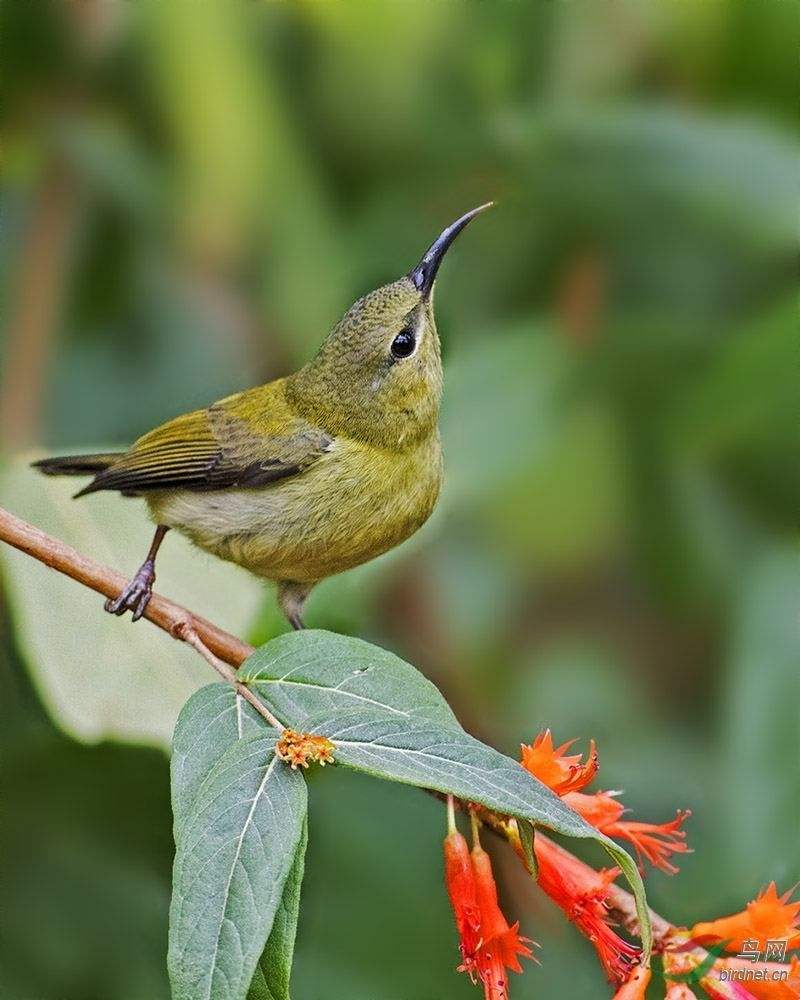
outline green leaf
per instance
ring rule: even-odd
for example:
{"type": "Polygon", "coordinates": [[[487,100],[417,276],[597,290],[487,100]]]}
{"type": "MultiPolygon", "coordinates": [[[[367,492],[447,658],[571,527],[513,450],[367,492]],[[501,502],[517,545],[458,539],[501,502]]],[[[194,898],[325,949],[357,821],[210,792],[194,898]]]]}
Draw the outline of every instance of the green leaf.
{"type": "Polygon", "coordinates": [[[523,818],[569,836],[592,837],[598,832],[517,762],[475,739],[464,731],[443,729],[423,720],[418,722],[395,719],[380,711],[362,709],[319,717],[310,722],[310,731],[322,734],[334,741],[336,762],[375,776],[452,794],[464,800],[478,802],[502,814],[523,818]]]}
{"type": "Polygon", "coordinates": [[[228,748],[243,737],[264,736],[265,730],[262,719],[228,684],[212,683],[196,692],[186,703],[178,718],[173,739],[171,770],[171,791],[176,841],[179,835],[178,824],[189,815],[203,783],[228,748]]]}
{"type": "Polygon", "coordinates": [[[325,716],[311,721],[309,729],[334,740],[336,763],[379,777],[455,795],[464,800],[477,802],[493,810],[572,837],[594,839],[604,847],[623,871],[636,897],[643,946],[648,957],[651,945],[651,932],[641,876],[629,855],[565,805],[563,801],[516,762],[460,730],[445,729],[424,721],[405,722],[377,710],[361,710],[325,716]]]}
{"type": "Polygon", "coordinates": [[[170,1000],[164,960],[172,855],[167,761],[159,750],[107,742],[90,746],[80,744],[43,723],[12,731],[5,725],[2,731],[2,823],[0,827],[0,883],[2,887],[4,926],[0,941],[0,997],[34,999],[170,1000]]]}
{"type": "Polygon", "coordinates": [[[417,670],[392,653],[359,639],[320,630],[307,630],[282,635],[256,650],[240,668],[239,677],[251,686],[285,724],[300,728],[308,718],[325,713],[341,712],[356,708],[375,708],[403,719],[424,719],[448,728],[460,728],[458,721],[438,689],[417,670]]]}
{"type": "Polygon", "coordinates": [[[797,148],[795,138],[768,125],[748,121],[689,114],[682,110],[627,102],[602,111],[577,109],[552,116],[543,131],[527,128],[525,138],[531,155],[527,162],[539,184],[532,190],[536,205],[542,209],[542,228],[572,222],[591,231],[601,226],[614,233],[620,246],[628,233],[640,232],[639,246],[658,253],[663,264],[683,252],[689,260],[724,249],[727,259],[758,261],[763,268],[770,255],[789,249],[793,235],[786,208],[790,201],[797,148]],[[665,219],[672,224],[670,245],[665,248],[664,227],[650,225],[642,232],[642,219],[665,219]]]}
{"type": "MultiPolygon", "coordinates": [[[[301,729],[307,719],[328,712],[346,711],[358,707],[376,708],[404,719],[424,719],[449,728],[461,728],[439,690],[412,666],[391,653],[362,640],[319,630],[283,634],[256,650],[238,671],[240,679],[249,685],[286,725],[301,729]]],[[[227,684],[215,683],[200,689],[187,701],[176,724],[172,752],[172,792],[174,816],[185,816],[207,774],[228,746],[244,736],[264,733],[264,722],[254,709],[227,684]]]]}
{"type": "Polygon", "coordinates": [[[517,823],[520,839],[521,846],[529,869],[535,879],[538,874],[538,865],[535,854],[534,845],[535,829],[532,823],[523,819],[517,819],[517,823]]]}
{"type": "Polygon", "coordinates": [[[275,757],[275,735],[246,737],[232,744],[213,765],[198,790],[193,803],[181,796],[180,808],[188,808],[187,815],[175,815],[176,848],[169,939],[168,967],[174,1000],[244,1000],[272,928],[303,833],[307,802],[304,778],[275,757]]]}
{"type": "MultiPolygon", "coordinates": [[[[214,683],[204,687],[190,698],[179,716],[173,743],[172,768],[172,793],[173,813],[176,819],[176,841],[179,837],[178,818],[186,819],[203,783],[230,746],[240,740],[264,735],[264,720],[227,684],[214,683]]],[[[287,1000],[307,840],[307,823],[304,824],[292,867],[287,878],[268,942],[258,964],[248,995],[248,1000],[287,1000]]]]}
{"type": "MultiPolygon", "coordinates": [[[[412,666],[391,653],[362,640],[319,630],[283,634],[256,650],[238,671],[240,679],[249,685],[286,725],[301,729],[306,719],[324,712],[346,711],[355,707],[379,708],[400,718],[427,719],[445,727],[460,728],[457,720],[438,689],[412,666]]],[[[200,689],[188,700],[180,713],[173,740],[172,787],[174,816],[183,815],[212,766],[228,745],[243,736],[264,733],[263,719],[227,684],[214,683],[200,689]]]]}
{"type": "Polygon", "coordinates": [[[296,851],[293,865],[286,880],[280,905],[275,916],[271,933],[265,949],[260,959],[246,1000],[290,1000],[289,988],[298,917],[308,835],[306,821],[303,825],[301,838],[296,851]]]}

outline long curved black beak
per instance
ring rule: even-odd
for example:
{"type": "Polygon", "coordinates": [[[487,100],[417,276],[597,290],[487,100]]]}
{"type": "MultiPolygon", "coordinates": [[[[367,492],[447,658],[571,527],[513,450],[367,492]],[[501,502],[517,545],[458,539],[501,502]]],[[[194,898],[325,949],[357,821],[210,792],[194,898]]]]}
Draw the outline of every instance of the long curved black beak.
{"type": "Polygon", "coordinates": [[[419,263],[409,274],[410,279],[425,298],[429,295],[433,286],[440,264],[446,253],[456,238],[475,216],[492,206],[494,202],[488,202],[469,211],[445,229],[437,238],[423,256],[419,263]]]}

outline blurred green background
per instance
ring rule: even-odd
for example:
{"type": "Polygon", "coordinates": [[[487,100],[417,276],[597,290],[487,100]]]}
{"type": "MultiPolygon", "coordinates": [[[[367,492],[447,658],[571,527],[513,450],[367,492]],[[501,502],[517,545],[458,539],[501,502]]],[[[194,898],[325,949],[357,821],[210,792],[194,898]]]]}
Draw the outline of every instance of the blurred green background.
{"type": "MultiPolygon", "coordinates": [[[[797,6],[785,0],[578,2],[151,2],[7,3],[0,10],[4,85],[0,375],[1,503],[126,573],[140,564],[151,531],[139,503],[101,494],[71,505],[72,483],[39,479],[25,466],[31,452],[125,444],[163,419],[299,367],[354,297],[408,270],[442,227],[475,203],[498,200],[449,255],[436,288],[445,362],[446,489],[434,519],[401,550],[320,587],[309,603],[307,623],[364,636],[407,657],[441,687],[467,729],[511,753],[547,724],[558,738],[597,737],[603,788],[624,788],[635,819],[668,820],[678,806],[694,810],[681,876],[650,875],[651,904],[679,924],[738,910],[770,878],[786,889],[800,877],[796,519],[800,489],[796,416],[795,282],[797,6]]],[[[211,672],[148,625],[108,620],[95,596],[27,559],[1,551],[0,634],[2,777],[0,995],[17,1000],[157,1000],[168,996],[164,959],[172,845],[166,748],[179,704],[211,672]]],[[[327,770],[312,778],[310,844],[294,981],[300,1000],[439,1000],[477,995],[457,966],[456,938],[441,881],[442,808],[423,794],[327,770]]],[[[608,996],[591,949],[505,857],[498,858],[503,901],[541,948],[542,963],[512,983],[514,998],[608,996]]],[[[262,641],[285,627],[260,583],[169,538],[158,587],[235,632],[262,641]]]]}

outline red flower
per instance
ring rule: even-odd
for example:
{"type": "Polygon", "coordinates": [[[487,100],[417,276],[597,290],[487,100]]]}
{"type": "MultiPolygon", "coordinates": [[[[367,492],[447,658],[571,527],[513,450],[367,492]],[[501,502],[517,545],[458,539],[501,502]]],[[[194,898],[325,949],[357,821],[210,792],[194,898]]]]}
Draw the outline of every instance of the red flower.
{"type": "Polygon", "coordinates": [[[690,811],[678,812],[674,820],[661,824],[654,824],[620,819],[626,809],[616,798],[617,792],[602,792],[586,794],[579,791],[595,778],[599,766],[595,743],[591,740],[586,762],[582,763],[582,755],[567,755],[566,751],[575,743],[574,739],[554,748],[551,732],[547,729],[536,737],[532,745],[521,747],[523,767],[563,798],[568,805],[606,835],[627,840],[632,843],[640,859],[645,858],[653,865],[669,873],[676,873],[679,869],[668,860],[674,854],[687,852],[686,835],[680,828],[689,815],[690,811]]]}
{"type": "Polygon", "coordinates": [[[465,839],[455,828],[454,819],[450,813],[451,829],[444,842],[446,884],[452,905],[459,934],[462,960],[459,970],[467,972],[475,983],[478,979],[483,986],[485,1000],[508,1000],[508,984],[506,969],[521,973],[520,957],[533,958],[529,940],[518,934],[519,923],[510,926],[500,909],[489,856],[481,847],[476,832],[475,845],[470,853],[465,839]]]}
{"type": "Polygon", "coordinates": [[[601,792],[590,794],[571,792],[563,797],[566,803],[600,831],[611,837],[628,840],[634,847],[641,861],[644,857],[653,865],[670,874],[677,874],[678,868],[668,860],[672,854],[689,852],[689,848],[685,841],[686,833],[679,828],[690,815],[690,811],[678,811],[674,820],[660,824],[655,824],[621,819],[626,807],[614,797],[619,793],[613,792],[601,792]]]}
{"type": "Polygon", "coordinates": [[[774,881],[753,900],[739,913],[713,921],[697,923],[691,930],[691,936],[705,942],[728,941],[727,950],[731,952],[741,952],[745,942],[758,941],[758,951],[765,951],[767,941],[786,940],[788,949],[800,947],[800,902],[789,903],[793,888],[779,896],[774,881]]]}
{"type": "MultiPolygon", "coordinates": [[[[730,956],[716,959],[711,955],[711,968],[708,967],[709,955],[706,949],[715,937],[710,934],[694,937],[687,930],[674,929],[667,947],[663,952],[664,973],[667,980],[685,978],[687,973],[694,973],[693,978],[703,990],[706,996],[719,1000],[797,1000],[800,996],[800,963],[794,958],[787,964],[768,960],[762,961],[730,956]]],[[[690,992],[680,993],[674,985],[665,1000],[691,1000],[695,995],[690,992]]],[[[758,955],[757,938],[747,944],[758,955]]]]}
{"type": "Polygon", "coordinates": [[[465,838],[454,828],[445,839],[444,846],[446,887],[451,901],[460,940],[460,949],[465,966],[472,962],[480,940],[481,930],[481,918],[469,848],[465,838]]]}
{"type": "Polygon", "coordinates": [[[568,792],[577,791],[592,781],[598,771],[598,758],[594,741],[590,742],[586,763],[582,763],[582,754],[567,755],[566,751],[575,743],[575,739],[568,741],[555,749],[550,729],[546,730],[538,734],[531,745],[521,744],[522,766],[559,795],[564,795],[568,792]]]}
{"type": "Polygon", "coordinates": [[[481,921],[481,942],[475,954],[474,964],[477,974],[484,986],[485,1000],[507,1000],[508,991],[506,968],[520,974],[522,970],[518,957],[533,958],[532,951],[527,945],[532,942],[518,934],[519,922],[510,927],[500,909],[489,856],[476,840],[471,857],[481,921]]]}
{"type": "Polygon", "coordinates": [[[535,842],[539,886],[551,897],[567,916],[592,943],[609,978],[613,983],[622,984],[628,979],[632,967],[640,956],[640,950],[617,935],[612,928],[606,902],[609,886],[619,874],[619,869],[596,871],[542,836],[537,834],[535,842]]]}

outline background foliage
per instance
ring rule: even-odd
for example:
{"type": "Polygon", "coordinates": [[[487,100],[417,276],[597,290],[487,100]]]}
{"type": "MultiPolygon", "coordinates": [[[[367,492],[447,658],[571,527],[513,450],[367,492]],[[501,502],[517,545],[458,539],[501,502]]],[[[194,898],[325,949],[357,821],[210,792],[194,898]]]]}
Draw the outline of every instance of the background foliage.
{"type": "MultiPolygon", "coordinates": [[[[418,664],[441,687],[467,729],[510,754],[541,727],[599,739],[604,787],[623,787],[641,816],[666,819],[679,804],[695,810],[682,877],[650,876],[650,901],[678,922],[735,910],[771,877],[786,887],[798,879],[796,552],[793,536],[800,489],[793,383],[796,8],[781,0],[597,3],[130,3],[28,4],[12,1],[0,8],[6,165],[0,233],[0,423],[5,455],[0,502],[120,569],[135,568],[150,532],[138,505],[101,495],[70,505],[71,484],[42,482],[16,457],[34,447],[56,450],[126,443],[162,419],[299,366],[354,297],[408,269],[442,226],[473,204],[498,199],[449,257],[438,284],[437,309],[446,362],[446,493],[430,525],[396,553],[320,587],[309,604],[308,623],[366,637],[418,664]]],[[[0,990],[15,1000],[140,1000],[166,997],[166,926],[172,846],[165,742],[182,700],[209,675],[147,626],[107,621],[93,597],[4,552],[0,612],[4,818],[0,862],[6,931],[0,943],[0,990]]],[[[310,782],[314,805],[294,980],[298,997],[467,998],[444,891],[438,891],[442,808],[414,791],[328,770],[310,782]]],[[[217,565],[169,538],[158,586],[230,629],[261,641],[284,629],[271,595],[235,568],[217,565]]],[[[599,995],[592,951],[542,897],[518,878],[505,885],[509,908],[544,947],[544,963],[515,984],[515,997],[599,995]]]]}

